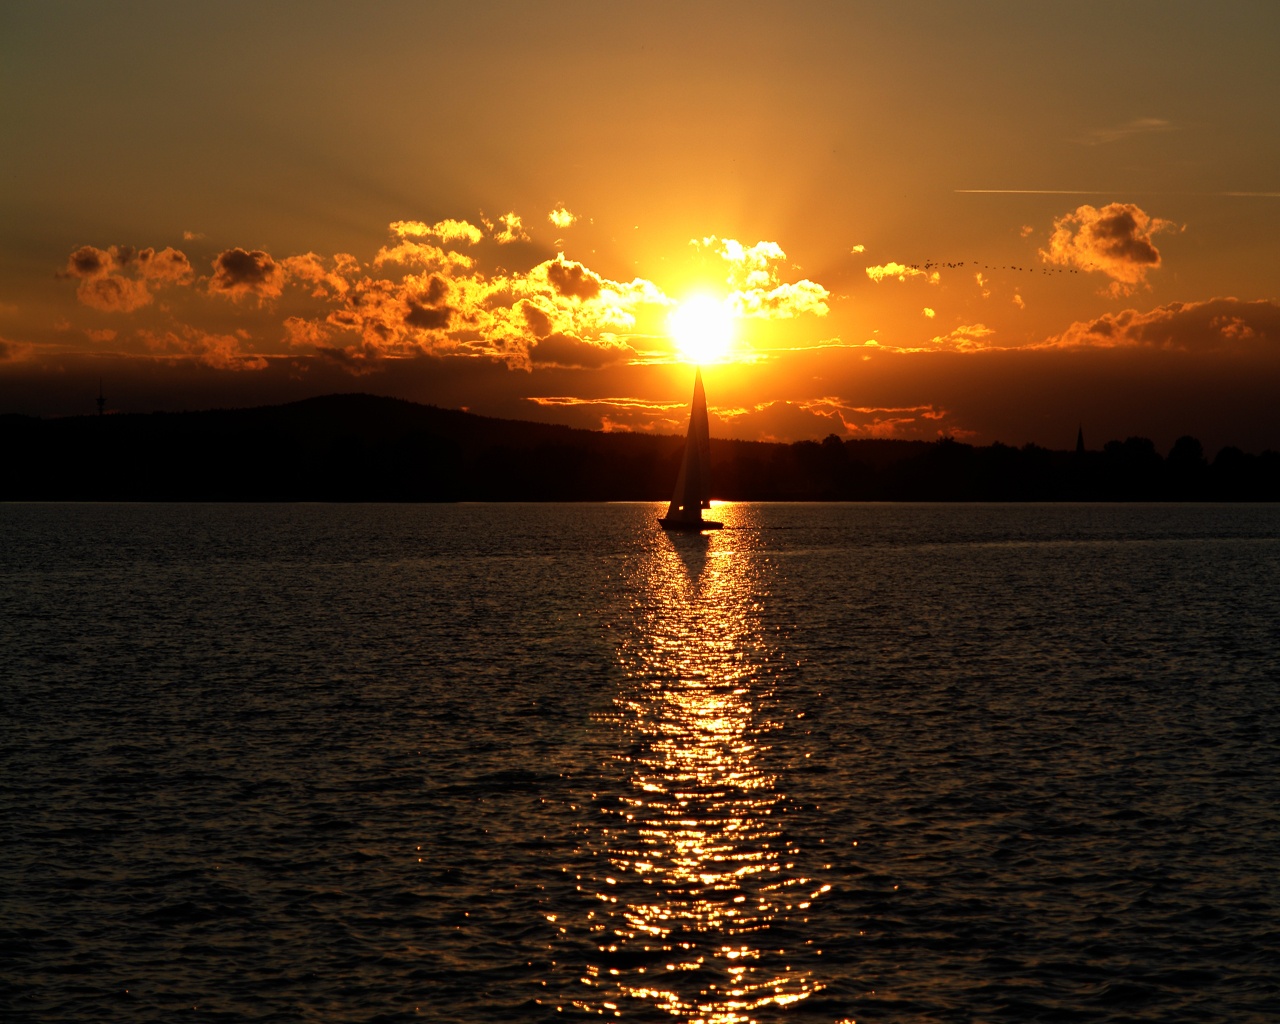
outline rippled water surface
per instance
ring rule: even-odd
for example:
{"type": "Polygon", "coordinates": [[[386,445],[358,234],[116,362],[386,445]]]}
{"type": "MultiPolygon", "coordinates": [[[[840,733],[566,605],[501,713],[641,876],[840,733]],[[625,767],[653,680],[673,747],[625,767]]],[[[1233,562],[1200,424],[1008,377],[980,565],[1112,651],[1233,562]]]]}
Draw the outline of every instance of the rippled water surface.
{"type": "Polygon", "coordinates": [[[266,506],[0,505],[0,1005],[4,1021],[683,1021],[694,1022],[1277,1021],[1280,1008],[1280,509],[1275,506],[1052,506],[722,505],[727,530],[700,538],[663,535],[654,505],[266,506]]]}

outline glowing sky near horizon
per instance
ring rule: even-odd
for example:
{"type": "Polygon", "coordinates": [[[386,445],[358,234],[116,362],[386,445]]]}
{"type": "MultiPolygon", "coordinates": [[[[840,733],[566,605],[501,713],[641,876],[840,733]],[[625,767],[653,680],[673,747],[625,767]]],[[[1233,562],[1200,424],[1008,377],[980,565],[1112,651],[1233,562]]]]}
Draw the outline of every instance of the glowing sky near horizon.
{"type": "Polygon", "coordinates": [[[101,378],[110,408],[123,411],[262,404],[336,391],[369,391],[493,414],[600,428],[682,432],[690,347],[672,336],[672,317],[691,296],[710,296],[733,312],[729,351],[705,373],[713,434],[750,438],[939,437],[1071,447],[1079,424],[1092,442],[1141,434],[1165,448],[1186,432],[1214,447],[1280,448],[1274,393],[1280,377],[1280,68],[1274,58],[1280,11],[1273,3],[869,4],[558,5],[375,3],[354,18],[346,5],[84,5],[19,1],[0,12],[0,124],[7,142],[0,160],[0,413],[92,413],[101,378]]]}

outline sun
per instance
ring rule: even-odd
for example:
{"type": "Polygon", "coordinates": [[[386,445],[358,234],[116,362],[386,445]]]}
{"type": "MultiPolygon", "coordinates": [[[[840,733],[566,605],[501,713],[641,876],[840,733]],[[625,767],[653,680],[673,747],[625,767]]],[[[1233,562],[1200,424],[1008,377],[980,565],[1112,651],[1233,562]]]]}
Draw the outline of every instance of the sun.
{"type": "Polygon", "coordinates": [[[734,313],[724,301],[708,295],[697,295],[684,300],[668,317],[668,327],[679,355],[686,361],[698,365],[713,363],[725,358],[733,341],[735,321],[734,313]]]}

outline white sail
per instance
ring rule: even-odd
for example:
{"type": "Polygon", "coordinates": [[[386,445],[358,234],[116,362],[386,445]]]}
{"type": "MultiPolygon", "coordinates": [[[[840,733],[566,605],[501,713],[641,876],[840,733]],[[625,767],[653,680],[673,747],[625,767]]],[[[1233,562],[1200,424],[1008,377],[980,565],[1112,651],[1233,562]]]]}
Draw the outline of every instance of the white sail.
{"type": "Polygon", "coordinates": [[[667,514],[667,519],[691,522],[700,521],[702,508],[710,508],[710,449],[708,417],[704,389],[699,369],[696,373],[693,399],[685,448],[672,499],[667,514]]]}

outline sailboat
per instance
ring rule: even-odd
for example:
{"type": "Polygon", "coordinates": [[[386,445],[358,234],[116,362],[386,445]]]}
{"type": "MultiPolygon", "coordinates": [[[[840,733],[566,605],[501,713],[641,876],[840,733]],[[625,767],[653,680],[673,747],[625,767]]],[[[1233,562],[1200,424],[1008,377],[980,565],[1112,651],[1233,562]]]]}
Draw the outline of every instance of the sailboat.
{"type": "Polygon", "coordinates": [[[686,443],[671,502],[665,517],[658,519],[665,530],[696,531],[722,529],[723,523],[702,519],[702,509],[710,509],[710,447],[708,419],[704,389],[699,368],[696,372],[695,383],[686,443]]]}

